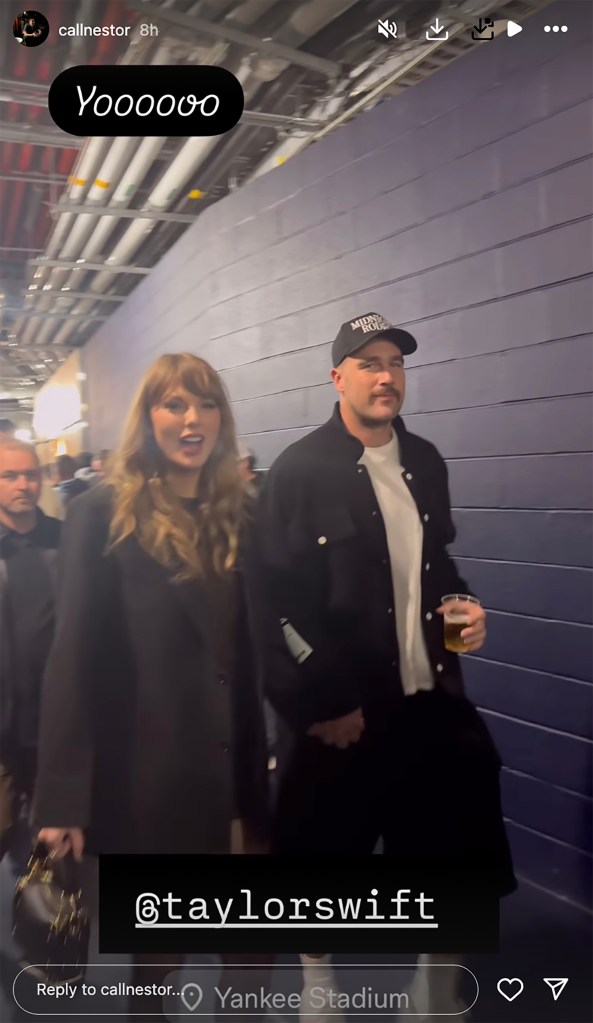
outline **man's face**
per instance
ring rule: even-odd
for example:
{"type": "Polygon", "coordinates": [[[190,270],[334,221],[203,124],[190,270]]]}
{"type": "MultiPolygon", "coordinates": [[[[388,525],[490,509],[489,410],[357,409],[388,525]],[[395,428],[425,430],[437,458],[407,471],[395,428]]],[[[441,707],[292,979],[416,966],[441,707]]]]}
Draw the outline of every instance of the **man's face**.
{"type": "Polygon", "coordinates": [[[335,387],[344,400],[358,417],[363,425],[372,427],[386,424],[396,418],[402,407],[405,395],[405,382],[404,361],[400,350],[393,342],[379,338],[367,343],[351,357],[347,357],[338,367],[332,370],[332,377],[335,387]]]}
{"type": "Polygon", "coordinates": [[[0,511],[6,519],[29,514],[36,508],[41,492],[41,472],[34,453],[25,451],[6,449],[0,448],[0,511]]]}

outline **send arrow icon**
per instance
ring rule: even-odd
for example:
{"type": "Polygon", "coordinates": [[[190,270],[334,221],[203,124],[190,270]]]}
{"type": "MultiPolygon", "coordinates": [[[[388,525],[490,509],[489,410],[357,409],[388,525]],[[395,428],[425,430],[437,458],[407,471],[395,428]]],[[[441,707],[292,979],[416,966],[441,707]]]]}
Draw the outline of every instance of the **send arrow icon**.
{"type": "Polygon", "coordinates": [[[557,1001],[568,982],[568,978],[543,978],[545,983],[550,987],[554,1000],[557,1001]]]}

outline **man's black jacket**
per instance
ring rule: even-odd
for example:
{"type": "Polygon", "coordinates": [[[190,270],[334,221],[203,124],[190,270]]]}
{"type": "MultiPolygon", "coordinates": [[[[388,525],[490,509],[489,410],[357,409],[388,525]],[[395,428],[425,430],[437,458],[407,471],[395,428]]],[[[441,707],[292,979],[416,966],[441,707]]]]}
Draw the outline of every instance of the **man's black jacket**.
{"type": "MultiPolygon", "coordinates": [[[[252,568],[261,588],[260,625],[266,694],[280,716],[298,733],[315,722],[337,718],[362,706],[367,721],[377,721],[402,698],[390,559],[382,515],[366,468],[358,464],[364,445],[346,430],[337,404],[331,420],[285,450],[270,469],[258,508],[257,547],[252,568]],[[292,635],[293,653],[289,649],[281,625],[292,635]]],[[[403,476],[416,504],[424,530],[421,585],[422,625],[436,684],[453,695],[464,694],[459,658],[443,649],[443,617],[435,613],[444,594],[470,592],[446,549],[456,536],[451,516],[447,467],[434,445],[408,431],[400,417],[393,424],[399,442],[403,476]]]]}
{"type": "MultiPolygon", "coordinates": [[[[47,572],[50,591],[55,588],[57,576],[57,562],[61,531],[61,522],[46,515],[38,507],[36,527],[28,534],[18,536],[0,523],[0,743],[3,761],[7,762],[20,745],[36,745],[36,738],[42,671],[51,640],[51,629],[46,628],[47,623],[39,619],[38,624],[42,629],[42,634],[28,636],[32,662],[37,662],[39,669],[34,678],[17,678],[17,651],[15,647],[14,623],[11,617],[9,606],[9,581],[11,569],[11,559],[18,559],[24,543],[39,556],[39,573],[47,572]],[[17,726],[17,702],[21,703],[21,721],[17,726]]],[[[31,596],[31,600],[40,596],[39,591],[31,596]]],[[[18,613],[18,609],[12,608],[12,613],[18,613]]],[[[36,585],[32,578],[31,585],[36,585]]]]}

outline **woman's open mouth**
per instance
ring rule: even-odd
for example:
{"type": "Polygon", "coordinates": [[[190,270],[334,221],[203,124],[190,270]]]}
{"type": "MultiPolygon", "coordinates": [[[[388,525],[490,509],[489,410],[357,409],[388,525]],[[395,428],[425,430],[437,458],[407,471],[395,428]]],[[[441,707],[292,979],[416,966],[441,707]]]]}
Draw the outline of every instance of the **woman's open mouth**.
{"type": "Polygon", "coordinates": [[[180,439],[180,443],[181,449],[187,453],[194,454],[201,453],[205,439],[203,435],[190,435],[192,436],[187,436],[180,439]]]}

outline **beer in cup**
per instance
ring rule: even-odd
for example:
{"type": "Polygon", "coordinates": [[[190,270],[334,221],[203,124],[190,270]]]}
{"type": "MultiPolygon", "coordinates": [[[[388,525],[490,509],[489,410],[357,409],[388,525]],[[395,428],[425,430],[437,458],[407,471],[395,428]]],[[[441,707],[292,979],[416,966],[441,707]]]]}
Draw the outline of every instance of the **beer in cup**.
{"type": "Polygon", "coordinates": [[[448,651],[456,653],[463,653],[467,651],[466,645],[461,637],[461,633],[469,623],[467,603],[480,606],[479,600],[473,596],[460,594],[450,594],[442,597],[442,604],[444,608],[444,646],[448,651]]]}

